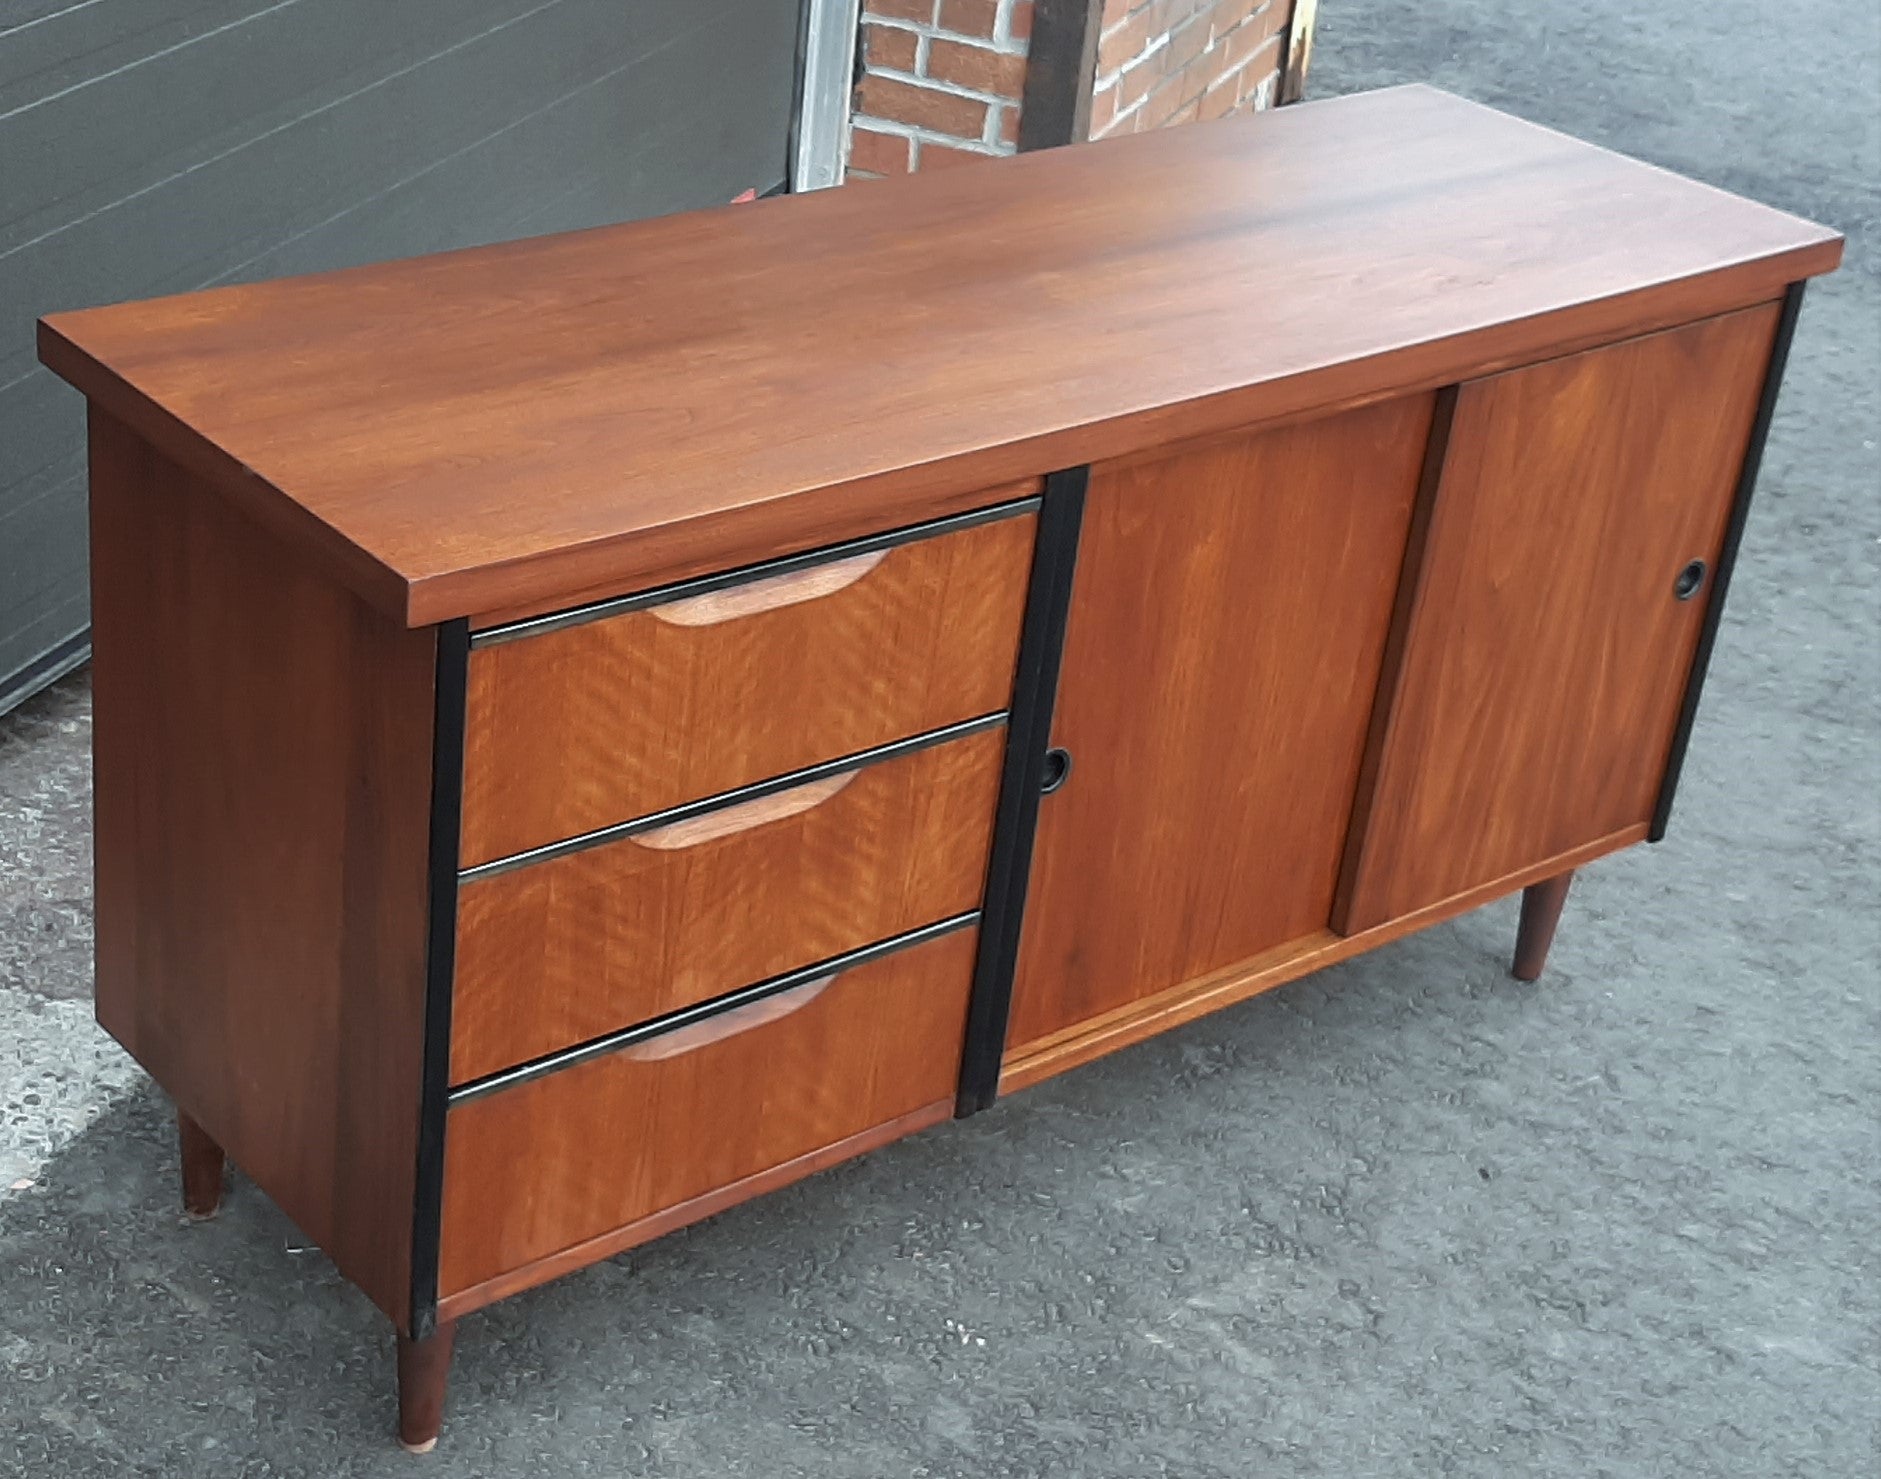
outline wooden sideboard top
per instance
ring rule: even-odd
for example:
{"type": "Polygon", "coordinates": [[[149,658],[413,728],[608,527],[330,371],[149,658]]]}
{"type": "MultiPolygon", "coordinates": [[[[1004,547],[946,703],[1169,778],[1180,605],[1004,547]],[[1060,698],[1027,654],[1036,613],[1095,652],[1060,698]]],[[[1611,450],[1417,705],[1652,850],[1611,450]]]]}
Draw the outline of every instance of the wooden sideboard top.
{"type": "Polygon", "coordinates": [[[1182,438],[1433,386],[1568,349],[1761,301],[1840,261],[1838,233],[1426,87],[1405,87],[895,180],[345,271],[49,316],[39,327],[43,362],[177,460],[205,474],[276,529],[314,544],[362,595],[411,625],[555,605],[967,506],[981,488],[1182,438]]]}

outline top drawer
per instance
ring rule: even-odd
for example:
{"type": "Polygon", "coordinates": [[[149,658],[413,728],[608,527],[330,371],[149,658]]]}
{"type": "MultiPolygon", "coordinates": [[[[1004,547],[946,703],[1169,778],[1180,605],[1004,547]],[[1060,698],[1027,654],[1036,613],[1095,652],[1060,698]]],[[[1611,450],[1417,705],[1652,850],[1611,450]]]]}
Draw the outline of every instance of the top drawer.
{"type": "Polygon", "coordinates": [[[473,866],[1003,708],[1009,704],[1036,521],[1031,500],[970,521],[948,520],[895,541],[859,541],[803,559],[752,568],[735,581],[693,581],[608,604],[576,624],[528,623],[477,638],[469,659],[460,863],[473,866]]]}

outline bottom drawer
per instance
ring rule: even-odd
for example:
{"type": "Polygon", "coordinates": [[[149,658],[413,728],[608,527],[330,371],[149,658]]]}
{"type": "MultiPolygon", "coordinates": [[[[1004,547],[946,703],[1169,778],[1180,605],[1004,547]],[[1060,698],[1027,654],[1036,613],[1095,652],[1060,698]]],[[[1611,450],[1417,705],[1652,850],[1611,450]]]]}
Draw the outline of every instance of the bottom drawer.
{"type": "Polygon", "coordinates": [[[965,928],[696,1024],[454,1106],[447,1120],[438,1290],[447,1315],[456,1313],[650,1238],[951,1114],[955,1097],[975,953],[976,930],[965,928]]]}

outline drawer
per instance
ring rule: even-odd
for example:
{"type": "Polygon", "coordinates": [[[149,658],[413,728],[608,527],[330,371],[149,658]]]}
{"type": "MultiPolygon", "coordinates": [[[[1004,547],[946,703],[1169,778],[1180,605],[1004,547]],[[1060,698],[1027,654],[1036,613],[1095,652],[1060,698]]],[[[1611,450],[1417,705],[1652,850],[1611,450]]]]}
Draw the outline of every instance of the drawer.
{"type": "Polygon", "coordinates": [[[548,1259],[552,1264],[485,1293],[492,1296],[612,1253],[950,1114],[955,1099],[977,932],[962,928],[828,978],[451,1107],[446,1130],[439,1287],[449,1312],[449,1297],[548,1259]]]}
{"type": "Polygon", "coordinates": [[[977,523],[944,522],[941,532],[889,545],[865,540],[824,552],[816,564],[793,560],[756,568],[738,583],[693,582],[603,606],[595,618],[557,627],[557,617],[478,635],[469,659],[460,859],[469,867],[1008,707],[1036,520],[1030,501],[977,523]]]}
{"type": "Polygon", "coordinates": [[[460,887],[452,1056],[452,1082],[461,1083],[980,906],[1004,750],[1005,726],[996,723],[977,732],[592,847],[466,880],[460,887]]]}

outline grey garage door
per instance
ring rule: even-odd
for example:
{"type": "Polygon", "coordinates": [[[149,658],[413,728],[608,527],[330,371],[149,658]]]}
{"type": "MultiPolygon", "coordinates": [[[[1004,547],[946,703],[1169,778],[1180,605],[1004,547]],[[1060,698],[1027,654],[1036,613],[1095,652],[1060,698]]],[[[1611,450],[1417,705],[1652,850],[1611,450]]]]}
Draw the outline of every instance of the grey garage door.
{"type": "Polygon", "coordinates": [[[35,364],[33,321],[41,312],[341,266],[696,207],[785,182],[799,27],[800,0],[54,0],[0,0],[0,712],[83,655],[87,622],[82,401],[35,364]]]}

